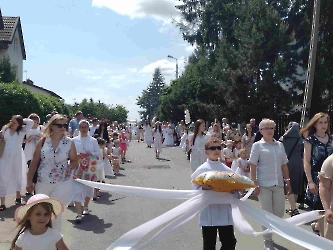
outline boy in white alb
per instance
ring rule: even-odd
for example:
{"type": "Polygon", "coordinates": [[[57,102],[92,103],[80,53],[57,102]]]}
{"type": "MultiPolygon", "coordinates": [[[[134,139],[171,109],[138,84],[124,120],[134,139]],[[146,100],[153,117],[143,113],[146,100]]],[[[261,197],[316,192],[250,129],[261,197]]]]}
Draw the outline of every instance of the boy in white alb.
{"type": "MultiPolygon", "coordinates": [[[[234,250],[237,242],[234,233],[231,205],[227,204],[214,204],[207,207],[200,213],[199,220],[199,224],[202,228],[203,244],[203,250],[215,250],[216,246],[216,241],[217,231],[219,234],[219,238],[222,245],[221,250],[234,250]]],[[[219,161],[220,156],[222,148],[220,142],[217,138],[212,137],[207,140],[205,144],[205,152],[208,156],[207,162],[198,167],[195,172],[191,175],[191,179],[193,180],[202,173],[214,170],[221,171],[228,171],[233,172],[231,169],[219,161]]],[[[193,189],[199,189],[208,190],[212,188],[207,185],[201,186],[193,183],[193,189]]],[[[239,195],[236,189],[232,193],[239,198],[239,195]]]]}

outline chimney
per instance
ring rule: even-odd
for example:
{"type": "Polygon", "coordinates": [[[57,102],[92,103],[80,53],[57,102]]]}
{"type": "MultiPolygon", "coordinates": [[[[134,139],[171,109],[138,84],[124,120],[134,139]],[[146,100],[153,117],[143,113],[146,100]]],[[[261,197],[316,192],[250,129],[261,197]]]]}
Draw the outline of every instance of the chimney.
{"type": "Polygon", "coordinates": [[[4,30],[4,25],[2,16],[1,9],[0,10],[0,30],[4,30]]]}

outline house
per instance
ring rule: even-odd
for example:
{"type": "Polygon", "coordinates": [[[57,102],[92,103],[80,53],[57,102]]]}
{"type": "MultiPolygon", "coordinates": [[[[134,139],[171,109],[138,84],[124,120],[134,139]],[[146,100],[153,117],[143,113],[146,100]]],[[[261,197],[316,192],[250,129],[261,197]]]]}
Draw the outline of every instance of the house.
{"type": "Polygon", "coordinates": [[[7,56],[10,60],[12,64],[16,71],[18,83],[22,83],[23,79],[23,60],[26,60],[26,54],[21,24],[20,17],[6,17],[2,15],[0,9],[0,60],[7,56]]]}
{"type": "Polygon", "coordinates": [[[28,79],[27,80],[22,82],[23,85],[28,88],[31,92],[35,93],[44,94],[42,95],[47,95],[55,97],[59,99],[63,99],[62,97],[51,91],[42,87],[35,85],[32,80],[28,79]]]}

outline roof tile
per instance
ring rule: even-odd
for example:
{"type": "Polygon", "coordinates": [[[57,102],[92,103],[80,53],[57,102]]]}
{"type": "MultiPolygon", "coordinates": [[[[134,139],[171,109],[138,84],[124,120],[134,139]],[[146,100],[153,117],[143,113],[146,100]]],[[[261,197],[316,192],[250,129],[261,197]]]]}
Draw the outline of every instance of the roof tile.
{"type": "Polygon", "coordinates": [[[14,34],[17,23],[19,19],[19,17],[2,17],[3,19],[4,26],[4,30],[0,30],[0,41],[9,42],[11,42],[12,38],[14,34]]]}

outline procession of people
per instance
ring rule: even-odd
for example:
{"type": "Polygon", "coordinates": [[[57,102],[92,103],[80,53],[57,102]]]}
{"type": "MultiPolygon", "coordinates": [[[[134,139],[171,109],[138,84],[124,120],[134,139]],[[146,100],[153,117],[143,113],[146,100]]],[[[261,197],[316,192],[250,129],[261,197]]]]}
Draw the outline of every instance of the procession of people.
{"type": "MultiPolygon", "coordinates": [[[[318,113],[302,129],[297,122],[290,122],[280,138],[276,140],[276,125],[273,120],[265,118],[257,125],[254,117],[245,125],[243,134],[235,122],[229,125],[227,118],[213,122],[208,127],[202,119],[186,125],[183,120],[176,123],[155,120],[146,120],[143,124],[123,124],[95,118],[87,119],[79,110],[70,121],[66,116],[55,112],[49,115],[46,123],[40,125],[40,117],[34,113],[25,119],[19,115],[13,115],[9,123],[2,128],[0,135],[3,147],[0,151],[0,214],[6,210],[5,198],[9,195],[16,195],[15,205],[24,206],[17,208],[25,211],[24,216],[15,218],[20,226],[30,219],[25,216],[31,212],[21,208],[41,203],[74,206],[77,214],[75,219],[76,223],[84,223],[84,216],[90,214],[89,203],[98,199],[102,194],[99,189],[87,186],[73,180],[78,179],[105,183],[105,174],[115,178],[123,171],[122,164],[129,162],[127,152],[130,146],[134,148],[143,141],[150,148],[154,147],[153,153],[157,160],[167,147],[180,147],[189,158],[190,174],[192,179],[204,172],[211,170],[221,170],[235,172],[251,179],[256,186],[252,194],[258,196],[260,208],[280,218],[286,213],[291,217],[299,215],[305,204],[310,210],[325,210],[325,216],[311,224],[312,232],[333,241],[333,215],[332,211],[333,195],[333,145],[329,124],[329,116],[325,113],[318,113]],[[31,197],[25,205],[22,201],[21,192],[26,187],[26,195],[31,197]],[[285,209],[285,199],[287,199],[290,207],[285,209]]],[[[215,249],[217,232],[223,249],[236,249],[237,242],[234,233],[231,211],[231,205],[209,205],[200,215],[204,250],[215,249]]],[[[29,231],[36,230],[32,225],[23,227],[14,240],[12,246],[20,248],[29,231]]],[[[50,207],[50,211],[56,214],[52,223],[52,229],[61,232],[62,210],[50,207]]],[[[263,234],[264,249],[275,249],[272,234],[263,234]]],[[[56,249],[68,249],[60,236],[52,231],[56,240],[56,249]]],[[[245,196],[248,190],[236,190],[233,195],[239,198],[245,196]]],[[[42,206],[37,208],[43,212],[49,209],[42,206]]],[[[45,225],[51,222],[51,212],[45,225]]],[[[203,190],[212,189],[208,186],[202,186],[203,190]]],[[[49,226],[45,226],[44,231],[50,232],[49,226]]],[[[202,188],[194,185],[195,189],[202,188]]]]}

